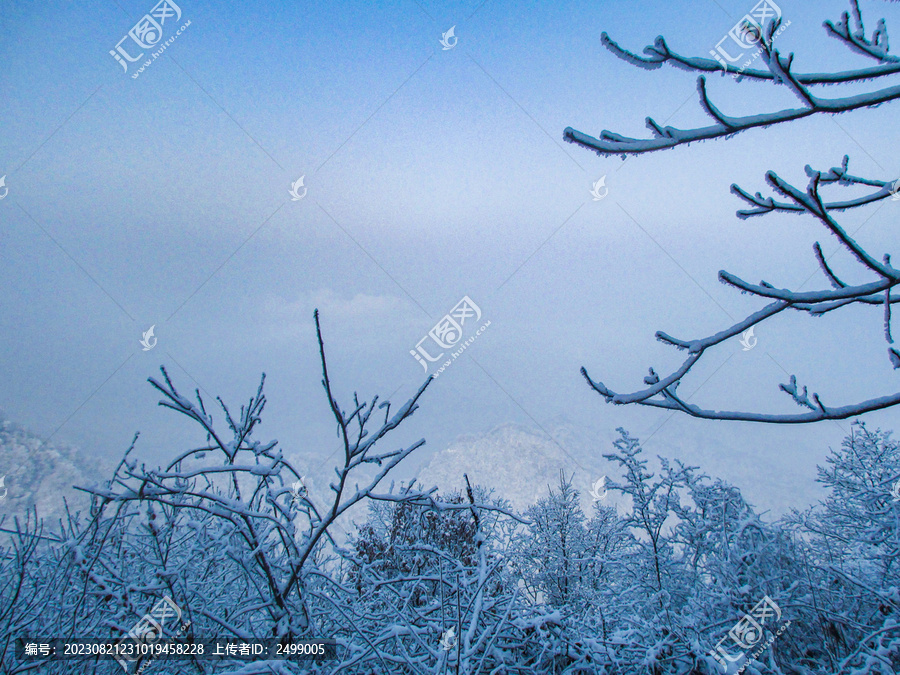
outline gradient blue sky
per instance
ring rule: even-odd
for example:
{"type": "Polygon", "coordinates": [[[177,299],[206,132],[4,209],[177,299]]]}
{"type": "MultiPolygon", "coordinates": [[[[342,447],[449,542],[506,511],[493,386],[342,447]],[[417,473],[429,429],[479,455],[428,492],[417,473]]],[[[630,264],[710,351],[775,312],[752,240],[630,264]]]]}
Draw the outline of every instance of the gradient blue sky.
{"type": "MultiPolygon", "coordinates": [[[[720,465],[702,468],[729,478],[729,456],[759,456],[759,474],[741,488],[760,506],[789,502],[808,491],[829,446],[838,445],[850,423],[791,428],[671,418],[663,411],[608,406],[587,388],[577,370],[582,366],[617,390],[637,389],[648,365],[667,371],[681,356],[652,339],[656,329],[684,338],[710,334],[761,305],[717,283],[719,269],[789,287],[822,287],[810,246],[819,238],[829,253],[837,244],[809,218],[775,216],[740,222],[730,183],[763,192],[766,169],[804,184],[803,166],[831,167],[849,153],[853,173],[887,180],[898,176],[896,106],[813,120],[627,160],[600,157],[561,141],[566,125],[596,135],[602,129],[643,136],[645,115],[680,127],[706,123],[696,101],[695,76],[669,68],[644,72],[617,59],[600,44],[601,30],[635,51],[662,34],[680,52],[704,56],[754,3],[737,0],[680,2],[452,3],[179,3],[189,27],[138,79],[131,79],[108,53],[153,2],[0,3],[0,166],[10,193],[0,204],[0,409],[40,434],[76,444],[93,456],[114,459],[140,429],[142,456],[156,459],[201,439],[185,421],[160,408],[147,380],[164,363],[183,392],[198,387],[237,406],[251,395],[265,370],[269,402],[260,435],[315,460],[335,450],[334,427],[321,386],[311,311],[320,308],[337,395],[348,405],[353,391],[405,401],[421,383],[423,373],[408,351],[464,295],[470,295],[493,324],[470,351],[434,383],[407,429],[391,443],[427,438],[425,456],[458,436],[513,422],[539,428],[564,420],[598,437],[598,454],[617,425],[652,440],[647,450],[674,456],[691,446],[720,450],[720,465]],[[767,483],[774,474],[803,488],[774,496],[767,483]],[[588,189],[605,174],[610,196],[594,203],[588,189]],[[152,323],[160,343],[144,353],[137,340],[152,323]],[[307,198],[293,203],[287,189],[304,174],[307,198]],[[454,24],[458,45],[444,52],[438,40],[454,24]]],[[[885,355],[878,311],[853,310],[826,318],[782,317],[757,329],[758,348],[744,353],[736,341],[711,354],[682,388],[708,407],[794,411],[777,387],[792,372],[834,405],[893,392],[898,384],[885,355]]],[[[791,24],[779,39],[782,50],[795,50],[800,71],[859,66],[866,62],[823,35],[822,19],[838,19],[846,1],[780,3],[791,24]]],[[[711,94],[728,113],[740,114],[797,105],[782,89],[712,78],[711,94]]],[[[891,249],[896,202],[846,215],[841,221],[875,252],[891,249]]],[[[880,0],[862,3],[870,31],[880,17],[900,26],[900,9],[880,0]]],[[[866,417],[873,426],[896,427],[897,413],[889,410],[866,417]]],[[[856,279],[852,262],[839,253],[834,264],[856,279]]]]}

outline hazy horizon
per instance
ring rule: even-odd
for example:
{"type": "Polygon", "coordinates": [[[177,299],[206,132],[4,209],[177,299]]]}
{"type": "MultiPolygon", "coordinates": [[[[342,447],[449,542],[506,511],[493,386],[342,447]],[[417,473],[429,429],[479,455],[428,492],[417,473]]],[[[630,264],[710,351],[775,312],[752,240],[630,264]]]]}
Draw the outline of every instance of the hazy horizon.
{"type": "MultiPolygon", "coordinates": [[[[422,2],[219,6],[183,0],[178,24],[191,23],[136,80],[109,53],[154,3],[9,5],[0,20],[1,96],[0,170],[9,193],[0,203],[2,408],[11,419],[40,435],[81,448],[86,457],[116,461],[139,430],[139,455],[156,462],[201,440],[187,420],[155,405],[161,396],[146,382],[164,366],[183,395],[199,387],[209,407],[218,395],[235,410],[253,394],[264,371],[268,403],[257,438],[278,440],[287,451],[325,459],[339,447],[322,386],[312,310],[318,309],[338,401],[389,395],[396,409],[418,389],[426,374],[409,352],[463,296],[472,299],[490,325],[430,387],[397,443],[428,440],[413,460],[421,463],[466,435],[484,436],[510,422],[547,434],[561,418],[597,442],[599,455],[620,425],[647,442],[652,456],[717,457],[722,477],[737,484],[761,510],[803,500],[827,454],[849,431],[851,420],[790,427],[696,420],[648,408],[608,405],[585,384],[580,367],[618,391],[638,390],[649,366],[666,373],[682,356],[653,339],[657,329],[685,339],[712,334],[762,305],[717,282],[718,270],[795,289],[827,287],[811,251],[814,240],[834,252],[838,243],[810,218],[774,214],[742,222],[730,184],[767,194],[767,169],[804,186],[804,165],[827,169],[849,154],[852,173],[886,180],[899,176],[890,104],[835,117],[819,117],[631,159],[603,158],[561,140],[567,126],[595,135],[604,129],[644,137],[646,115],[679,127],[705,123],[693,75],[672,68],[644,71],[617,59],[599,43],[602,30],[636,53],[661,34],[681,53],[705,55],[754,3],[580,3],[522,8],[496,0],[438,5],[422,2]],[[595,202],[590,189],[604,175],[609,195],[595,202]],[[152,325],[157,343],[145,352],[139,340],[152,325]],[[439,40],[452,26],[457,43],[445,50],[439,40]],[[755,476],[738,466],[759,458],[755,476]]],[[[757,328],[758,347],[746,352],[736,340],[715,350],[684,385],[684,394],[707,407],[795,412],[796,405],[776,388],[792,374],[837,406],[895,391],[876,308],[818,318],[786,315],[757,328]]],[[[781,3],[791,24],[778,39],[803,71],[865,62],[829,43],[820,22],[838,19],[848,3],[836,0],[813,7],[781,3]]],[[[795,105],[788,93],[767,86],[710,76],[711,95],[731,115],[795,105]]],[[[840,216],[864,244],[880,252],[898,205],[891,201],[840,216]]],[[[869,19],[900,19],[900,8],[874,0],[862,5],[869,19]]],[[[862,418],[873,428],[899,426],[889,408],[862,418]]],[[[843,253],[833,261],[842,272],[852,267],[843,253]]]]}

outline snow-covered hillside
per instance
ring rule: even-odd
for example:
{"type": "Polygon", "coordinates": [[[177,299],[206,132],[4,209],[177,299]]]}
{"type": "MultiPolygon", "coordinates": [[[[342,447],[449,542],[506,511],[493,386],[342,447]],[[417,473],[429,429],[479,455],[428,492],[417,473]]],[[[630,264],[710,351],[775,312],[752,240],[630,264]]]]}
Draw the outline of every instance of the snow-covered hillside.
{"type": "Polygon", "coordinates": [[[22,514],[33,506],[37,507],[38,516],[45,518],[61,515],[64,511],[64,499],[68,499],[70,508],[79,509],[88,503],[85,494],[74,489],[73,485],[87,485],[106,479],[103,466],[95,460],[91,462],[83,452],[66,445],[45,442],[35,434],[17,425],[0,414],[0,475],[3,479],[3,486],[0,490],[0,515],[10,516],[22,514]]]}
{"type": "MultiPolygon", "coordinates": [[[[611,428],[594,433],[565,421],[546,427],[549,434],[535,428],[514,424],[501,425],[485,433],[464,435],[423,462],[417,478],[425,486],[437,485],[442,492],[461,488],[464,484],[463,474],[467,473],[472,482],[491,488],[518,509],[526,508],[548,493],[548,486],[558,485],[560,469],[573,479],[582,507],[587,509],[592,501],[590,492],[595,481],[606,475],[615,481],[617,472],[602,456],[611,451],[617,432],[611,428]]],[[[790,448],[768,447],[754,450],[728,441],[727,430],[693,425],[674,419],[662,432],[654,435],[646,451],[654,469],[657,465],[656,455],[697,467],[712,478],[721,478],[739,488],[749,501],[773,518],[814,503],[823,496],[813,468],[805,472],[790,464],[790,448]],[[777,466],[777,470],[761,473],[762,464],[777,466]]],[[[620,495],[610,491],[604,505],[624,504],[620,495]]]]}
{"type": "Polygon", "coordinates": [[[443,450],[436,452],[420,471],[418,477],[423,486],[437,485],[442,492],[461,488],[465,486],[463,474],[468,474],[470,481],[495,490],[495,494],[508,500],[514,508],[523,510],[548,493],[548,486],[558,486],[560,471],[564,471],[567,477],[574,475],[574,483],[584,505],[590,504],[591,500],[589,493],[592,483],[611,470],[602,454],[610,450],[605,438],[593,448],[569,426],[558,426],[550,430],[552,438],[543,432],[514,424],[505,424],[481,435],[463,435],[443,450]]]}

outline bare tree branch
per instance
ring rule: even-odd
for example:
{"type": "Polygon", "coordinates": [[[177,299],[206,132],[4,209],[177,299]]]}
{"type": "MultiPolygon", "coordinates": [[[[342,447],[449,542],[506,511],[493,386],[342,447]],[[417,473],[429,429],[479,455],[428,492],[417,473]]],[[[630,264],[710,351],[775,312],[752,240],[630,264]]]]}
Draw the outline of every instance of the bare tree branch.
{"type": "Polygon", "coordinates": [[[854,177],[847,173],[848,158],[844,157],[841,167],[823,173],[806,166],[809,183],[806,190],[800,190],[769,171],[766,176],[768,183],[791,202],[781,203],[757,193],[755,197],[734,185],[733,192],[758,208],[744,216],[780,211],[807,213],[817,218],[826,228],[875,280],[854,285],[845,282],[829,267],[818,241],[813,247],[816,259],[832,288],[805,292],[776,287],[764,281],[757,284],[750,283],[724,270],[719,273],[719,280],[746,293],[770,300],[769,304],[726,329],[708,337],[690,340],[679,339],[660,331],[656,335],[657,339],[689,354],[681,366],[665,377],[660,377],[652,367],[645,379],[646,388],[630,393],[617,393],[601,382],[592,379],[584,367],[581,371],[589,385],[609,402],[616,404],[636,404],[679,411],[697,418],[788,424],[799,424],[844,419],[900,404],[900,393],[872,398],[856,403],[837,406],[825,405],[818,394],[799,387],[794,376],[778,388],[790,396],[794,403],[808,411],[797,414],[773,414],[757,412],[711,410],[688,403],[676,394],[677,386],[707,351],[788,309],[805,312],[817,316],[854,304],[875,305],[881,309],[883,334],[888,345],[889,360],[894,368],[900,368],[900,353],[893,347],[890,307],[898,300],[891,297],[891,289],[900,283],[900,272],[892,266],[888,254],[880,261],[870,254],[844,230],[830,212],[851,209],[886,197],[888,182],[854,177]],[[825,202],[819,192],[825,186],[849,187],[857,185],[874,186],[880,188],[866,200],[825,202]]]}
{"type": "MultiPolygon", "coordinates": [[[[866,68],[828,73],[794,73],[792,69],[794,55],[782,56],[773,45],[778,33],[790,23],[782,25],[780,18],[769,22],[757,40],[759,52],[769,70],[740,69],[735,79],[767,81],[787,87],[802,101],[803,107],[736,117],[728,116],[712,103],[708,95],[705,75],[699,76],[697,84],[701,107],[716,122],[712,126],[688,129],[660,125],[652,118],[647,117],[646,124],[655,136],[649,139],[636,139],[604,129],[597,138],[567,126],[563,139],[604,155],[632,155],[662,150],[697,141],[725,137],[745,130],[788,122],[819,114],[834,114],[875,106],[900,98],[900,85],[889,86],[871,92],[838,98],[823,98],[815,96],[810,90],[810,86],[862,83],[900,73],[900,59],[888,53],[887,29],[882,18],[870,39],[865,37],[865,31],[856,1],[852,0],[855,29],[850,30],[850,19],[846,11],[838,22],[825,21],[826,32],[853,51],[877,60],[879,65],[866,68]]],[[[686,57],[671,51],[662,35],[644,50],[645,57],[625,50],[603,33],[601,42],[615,55],[632,64],[647,69],[656,69],[667,63],[684,70],[706,73],[731,73],[725,61],[698,57],[686,57]]]]}

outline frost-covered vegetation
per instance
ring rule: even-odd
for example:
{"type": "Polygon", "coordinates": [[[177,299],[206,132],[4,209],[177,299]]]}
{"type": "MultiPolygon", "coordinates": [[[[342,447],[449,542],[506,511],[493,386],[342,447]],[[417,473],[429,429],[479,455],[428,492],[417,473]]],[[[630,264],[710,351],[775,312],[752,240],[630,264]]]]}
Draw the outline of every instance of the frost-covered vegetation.
{"type": "MultiPolygon", "coordinates": [[[[811,291],[787,288],[765,280],[753,284],[725,270],[719,272],[720,282],[767,302],[761,309],[709,336],[684,339],[657,330],[656,339],[687,354],[680,367],[665,375],[650,367],[641,389],[623,394],[581,371],[589,386],[608,402],[664,408],[702,419],[733,420],[781,424],[804,424],[848,418],[900,404],[900,391],[850,403],[827,401],[792,376],[778,387],[804,412],[783,414],[741,410],[720,410],[691,403],[676,390],[707,351],[789,310],[817,317],[853,306],[874,308],[882,325],[889,365],[900,369],[900,352],[892,344],[892,306],[900,300],[891,290],[900,284],[900,271],[891,264],[891,254],[874,255],[869,247],[857,242],[838,220],[838,215],[892,198],[900,188],[900,181],[892,177],[874,178],[850,174],[849,157],[845,155],[840,166],[824,170],[806,166],[807,187],[793,185],[771,170],[765,177],[776,198],[731,185],[731,191],[750,206],[737,212],[743,219],[775,213],[801,214],[814,218],[860,266],[867,280],[860,283],[846,282],[848,272],[837,271],[830,265],[818,241],[812,248],[827,288],[811,291]],[[858,191],[842,198],[830,198],[825,194],[838,187],[858,191]]],[[[728,34],[738,45],[756,52],[767,69],[749,69],[725,62],[723,52],[709,51],[715,58],[685,56],[672,50],[662,35],[641,56],[620,47],[605,32],[601,40],[608,49],[628,63],[651,70],[667,64],[698,74],[697,86],[701,107],[714,123],[709,127],[686,129],[663,126],[647,117],[647,125],[655,138],[638,140],[605,130],[596,138],[567,127],[564,139],[600,154],[630,156],[668,149],[704,140],[729,137],[751,129],[789,123],[814,115],[844,113],[900,99],[900,86],[883,86],[900,72],[898,57],[889,53],[888,30],[884,19],[879,20],[869,38],[858,0],[850,0],[850,12],[844,12],[838,21],[824,21],[826,34],[868,61],[869,67],[824,72],[800,73],[792,52],[784,56],[775,41],[783,25],[782,10],[774,3],[762,0],[728,34]],[[709,97],[706,74],[735,74],[740,85],[769,84],[784,88],[800,101],[800,107],[736,117],[727,115],[709,97]],[[882,89],[844,97],[824,98],[820,94],[824,86],[839,87],[876,82],[882,89]]]]}
{"type": "MultiPolygon", "coordinates": [[[[184,614],[187,640],[218,637],[295,639],[336,638],[340,648],[335,662],[157,661],[149,672],[248,675],[257,673],[440,674],[574,673],[676,675],[746,672],[752,675],[888,675],[900,672],[900,443],[860,422],[818,471],[828,496],[817,505],[774,522],[763,519],[737,488],[676,460],[646,458],[639,440],[624,431],[604,455],[619,471],[604,487],[623,496],[624,509],[609,507],[601,498],[585,513],[570,474],[521,513],[504,500],[501,485],[470,485],[459,491],[391,482],[391,472],[425,443],[391,446],[394,431],[416,412],[431,378],[399,409],[378,398],[341,403],[332,385],[319,331],[323,387],[336,426],[340,458],[329,490],[313,494],[276,442],[256,439],[266,400],[262,383],[237,415],[219,400],[224,425],[216,422],[208,401],[182,395],[167,374],[151,381],[167,407],[202,427],[207,441],[154,467],[138,461],[137,438],[106,482],[83,487],[85,503],[70,504],[63,519],[43,520],[42,504],[22,502],[28,513],[3,518],[0,577],[0,673],[120,673],[116,661],[18,662],[13,643],[19,637],[119,638],[162,598],[170,598],[184,614]],[[359,523],[348,537],[341,532],[355,511],[359,523]]],[[[709,337],[685,340],[660,332],[658,339],[689,354],[681,367],[662,377],[652,368],[641,391],[619,394],[582,371],[590,386],[610,402],[667,408],[697,417],[793,424],[845,418],[900,404],[899,393],[835,407],[792,379],[780,389],[805,411],[791,415],[716,411],[688,403],[675,389],[705,352],[788,309],[816,316],[860,304],[882,316],[889,364],[900,369],[890,323],[900,271],[856,242],[836,220],[836,214],[894,198],[898,182],[851,175],[846,156],[839,167],[807,171],[810,183],[803,189],[767,173],[777,199],[732,188],[748,205],[741,218],[783,212],[815,217],[863,267],[868,281],[850,284],[828,264],[817,242],[813,251],[829,289],[804,292],[751,283],[722,271],[720,280],[769,303],[743,320],[709,337]],[[863,191],[859,196],[829,202],[823,193],[840,187],[863,191]]],[[[566,139],[602,154],[637,155],[821,114],[851,111],[900,98],[897,85],[842,98],[816,96],[820,86],[883,82],[900,73],[882,20],[868,38],[857,0],[851,0],[851,12],[824,26],[832,37],[875,63],[860,70],[802,73],[774,45],[782,17],[757,27],[754,41],[767,70],[741,68],[739,81],[784,86],[802,102],[797,109],[732,118],[711,102],[703,74],[698,78],[699,99],[713,126],[683,130],[647,122],[655,138],[635,139],[604,131],[597,139],[568,128],[566,139]]],[[[666,63],[701,73],[730,72],[722,60],[680,56],[661,37],[639,57],[604,36],[605,45],[627,61],[652,70],[666,63]]],[[[65,467],[69,459],[3,425],[0,434],[16,452],[43,452],[45,460],[65,467]]]]}
{"type": "Polygon", "coordinates": [[[384,485],[391,470],[425,441],[390,451],[383,439],[413,413],[430,380],[398,411],[377,399],[343,408],[333,393],[320,340],[324,387],[337,424],[343,452],[328,496],[311,494],[276,444],[254,438],[265,403],[262,384],[236,417],[220,402],[228,432],[219,429],[199,393],[195,402],[180,394],[168,376],[150,382],[162,393],[161,403],[204,427],[208,441],[153,469],[137,461],[134,443],[105,485],[88,489],[90,507],[71,511],[61,528],[42,524],[35,511],[6,525],[0,573],[0,631],[3,673],[121,673],[116,661],[17,662],[13,650],[15,637],[121,637],[162,597],[171,597],[190,623],[186,638],[337,638],[340,659],[328,662],[156,661],[145,673],[217,673],[717,673],[744,667],[746,673],[895,673],[900,666],[900,503],[891,490],[900,477],[900,443],[859,423],[819,473],[830,494],[817,508],[766,523],[735,487],[703,475],[697,468],[663,460],[655,473],[638,440],[624,432],[604,456],[619,468],[619,478],[606,486],[624,495],[629,507],[619,510],[598,501],[584,514],[570,476],[522,513],[515,513],[491,487],[466,484],[464,491],[442,494],[434,487],[384,485]],[[728,639],[737,624],[765,599],[779,611],[757,634],[734,634],[746,644],[770,646],[751,660],[728,639]],[[338,536],[338,518],[356,506],[365,517],[349,538],[338,536]],[[730,663],[714,650],[724,644],[730,663]]]}

